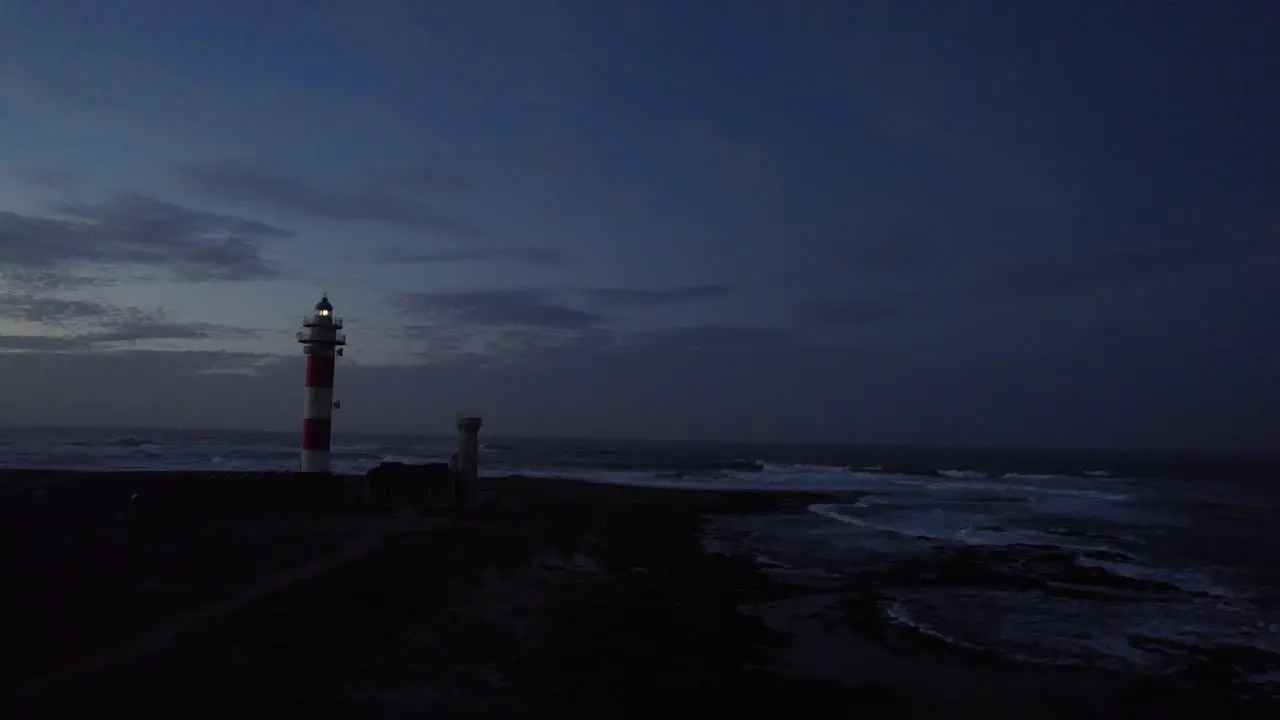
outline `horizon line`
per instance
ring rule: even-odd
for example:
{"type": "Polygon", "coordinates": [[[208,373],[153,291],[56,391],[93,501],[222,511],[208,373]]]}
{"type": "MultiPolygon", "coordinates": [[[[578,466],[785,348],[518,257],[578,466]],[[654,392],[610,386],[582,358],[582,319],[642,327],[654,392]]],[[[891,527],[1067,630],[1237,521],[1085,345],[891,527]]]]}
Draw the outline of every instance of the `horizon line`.
{"type": "MultiPolygon", "coordinates": [[[[944,444],[841,441],[800,441],[745,439],[659,438],[653,437],[502,434],[489,433],[485,436],[503,440],[568,441],[587,441],[595,443],[648,443],[682,445],[703,445],[809,447],[873,450],[997,452],[1018,452],[1044,454],[1070,454],[1153,455],[1280,460],[1280,452],[1250,449],[1190,449],[1184,448],[1043,446],[987,444],[944,444]]],[[[285,428],[244,428],[142,425],[17,424],[0,422],[0,429],[35,430],[149,431],[231,433],[257,433],[278,435],[301,434],[301,429],[285,428]]],[[[445,438],[455,436],[449,432],[429,433],[377,430],[345,430],[349,434],[364,436],[445,438]]]]}

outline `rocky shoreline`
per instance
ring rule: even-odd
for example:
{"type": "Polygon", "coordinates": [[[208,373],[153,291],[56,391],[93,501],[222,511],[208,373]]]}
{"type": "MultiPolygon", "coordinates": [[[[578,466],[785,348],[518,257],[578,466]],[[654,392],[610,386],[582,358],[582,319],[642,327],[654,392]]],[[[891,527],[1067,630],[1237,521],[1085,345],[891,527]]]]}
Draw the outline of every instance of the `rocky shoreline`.
{"type": "Polygon", "coordinates": [[[106,709],[189,717],[222,717],[247,710],[383,718],[417,715],[522,717],[558,714],[636,717],[692,710],[726,716],[784,713],[802,717],[930,717],[962,710],[1009,717],[1161,717],[1175,709],[1264,717],[1276,709],[1266,698],[1241,698],[1209,673],[1173,678],[1134,677],[1112,672],[1025,667],[948,646],[890,624],[871,610],[882,583],[1013,581],[987,577],[973,558],[944,558],[907,576],[809,582],[770,571],[748,558],[703,551],[705,520],[712,516],[793,511],[821,498],[811,495],[645,489],[528,478],[486,478],[479,506],[442,520],[368,509],[335,501],[305,512],[246,499],[212,504],[199,488],[217,480],[201,474],[0,474],[6,583],[15,589],[5,601],[3,709],[8,716],[59,717],[106,709]],[[144,520],[129,515],[128,498],[146,492],[157,497],[144,520]]]}

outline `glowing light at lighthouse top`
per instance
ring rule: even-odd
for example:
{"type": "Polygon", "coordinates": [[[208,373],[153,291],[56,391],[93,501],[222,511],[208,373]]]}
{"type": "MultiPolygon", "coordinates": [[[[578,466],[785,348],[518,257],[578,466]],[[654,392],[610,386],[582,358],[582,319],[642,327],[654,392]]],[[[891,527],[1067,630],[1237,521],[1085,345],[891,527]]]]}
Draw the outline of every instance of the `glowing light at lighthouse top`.
{"type": "Polygon", "coordinates": [[[341,346],[346,344],[346,338],[344,333],[340,331],[343,326],[342,319],[333,314],[333,307],[325,294],[316,305],[313,313],[303,317],[302,328],[297,334],[298,342],[309,345],[341,346]]]}

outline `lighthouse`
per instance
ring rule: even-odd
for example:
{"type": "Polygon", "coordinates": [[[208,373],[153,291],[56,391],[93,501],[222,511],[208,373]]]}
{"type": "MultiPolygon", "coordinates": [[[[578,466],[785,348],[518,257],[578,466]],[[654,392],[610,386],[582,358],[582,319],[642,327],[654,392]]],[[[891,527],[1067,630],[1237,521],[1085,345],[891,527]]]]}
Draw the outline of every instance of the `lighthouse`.
{"type": "Polygon", "coordinates": [[[297,334],[297,339],[303,346],[306,363],[303,428],[300,471],[310,473],[327,473],[330,469],[329,461],[332,410],[337,407],[333,397],[335,358],[342,355],[346,340],[341,319],[335,316],[326,293],[315,306],[314,311],[303,319],[302,328],[297,334]]]}

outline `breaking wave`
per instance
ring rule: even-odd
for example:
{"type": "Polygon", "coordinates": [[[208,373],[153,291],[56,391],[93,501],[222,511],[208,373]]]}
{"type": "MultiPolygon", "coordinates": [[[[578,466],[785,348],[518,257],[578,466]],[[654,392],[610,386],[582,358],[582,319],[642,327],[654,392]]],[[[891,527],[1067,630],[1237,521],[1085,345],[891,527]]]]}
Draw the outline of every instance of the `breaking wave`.
{"type": "Polygon", "coordinates": [[[114,447],[133,447],[156,446],[158,444],[145,437],[130,435],[124,435],[110,438],[106,441],[106,445],[114,447]]]}
{"type": "Polygon", "coordinates": [[[987,474],[983,472],[970,470],[938,470],[937,474],[944,477],[961,479],[968,478],[978,478],[987,477],[987,474]]]}

